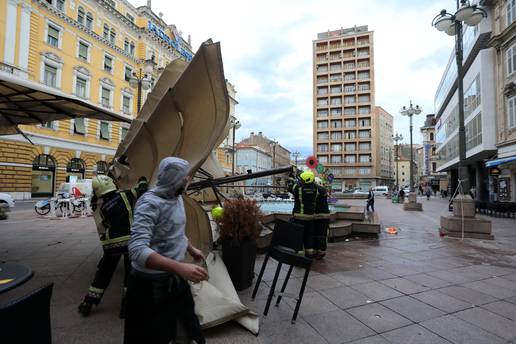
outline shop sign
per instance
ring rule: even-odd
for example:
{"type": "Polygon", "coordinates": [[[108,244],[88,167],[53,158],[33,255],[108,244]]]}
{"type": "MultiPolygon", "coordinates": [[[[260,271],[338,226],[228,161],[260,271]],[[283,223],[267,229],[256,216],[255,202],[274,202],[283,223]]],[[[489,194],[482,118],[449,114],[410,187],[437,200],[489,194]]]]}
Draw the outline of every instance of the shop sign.
{"type": "Polygon", "coordinates": [[[179,40],[175,40],[171,38],[160,28],[155,24],[150,21],[148,21],[148,30],[171,46],[181,54],[187,61],[191,61],[193,57],[191,53],[181,46],[179,40]]]}
{"type": "Polygon", "coordinates": [[[68,168],[67,171],[70,172],[82,172],[82,170],[75,168],[68,168]]]}
{"type": "Polygon", "coordinates": [[[501,174],[501,170],[499,168],[493,167],[494,168],[490,168],[489,173],[492,176],[499,176],[501,174]]]}
{"type": "Polygon", "coordinates": [[[33,165],[33,169],[40,170],[50,170],[50,168],[46,166],[43,166],[33,165]]]}

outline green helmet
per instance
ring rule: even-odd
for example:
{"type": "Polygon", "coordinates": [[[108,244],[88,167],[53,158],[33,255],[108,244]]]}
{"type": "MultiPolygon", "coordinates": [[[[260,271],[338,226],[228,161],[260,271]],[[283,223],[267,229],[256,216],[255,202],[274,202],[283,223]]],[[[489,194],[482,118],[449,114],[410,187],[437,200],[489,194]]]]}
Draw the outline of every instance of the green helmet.
{"type": "Polygon", "coordinates": [[[222,218],[223,216],[224,211],[222,207],[218,206],[216,207],[214,207],[211,211],[212,216],[214,220],[218,220],[222,218]]]}
{"type": "Polygon", "coordinates": [[[93,191],[97,197],[101,197],[110,192],[115,191],[117,190],[116,186],[111,178],[105,175],[97,175],[99,176],[95,176],[92,180],[92,187],[93,191]]]}
{"type": "Polygon", "coordinates": [[[315,176],[313,172],[311,171],[303,171],[305,172],[301,173],[300,178],[305,184],[309,184],[314,182],[315,178],[315,176]]]}

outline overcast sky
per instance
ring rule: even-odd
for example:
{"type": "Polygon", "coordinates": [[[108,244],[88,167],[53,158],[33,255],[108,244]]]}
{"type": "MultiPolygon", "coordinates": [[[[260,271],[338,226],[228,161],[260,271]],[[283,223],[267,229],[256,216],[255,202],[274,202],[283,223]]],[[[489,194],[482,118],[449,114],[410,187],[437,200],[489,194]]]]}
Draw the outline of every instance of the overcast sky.
{"type": "MultiPolygon", "coordinates": [[[[249,2],[242,0],[204,1],[194,0],[174,2],[163,0],[152,0],[152,8],[155,13],[163,12],[165,22],[176,24],[185,39],[191,34],[194,52],[203,41],[210,38],[221,42],[226,78],[236,86],[238,103],[236,114],[243,126],[237,132],[237,140],[248,135],[252,131],[262,131],[265,135],[278,141],[292,151],[300,151],[303,157],[312,152],[312,42],[319,32],[355,26],[368,25],[374,32],[376,93],[376,104],[384,108],[394,116],[395,131],[402,133],[408,143],[409,131],[408,119],[399,115],[399,109],[411,101],[423,107],[424,111],[415,121],[414,141],[421,142],[419,128],[424,120],[425,114],[434,112],[433,100],[435,92],[453,47],[454,38],[439,32],[431,27],[431,20],[442,9],[454,10],[455,1],[431,0],[363,0],[359,1],[343,0],[265,0],[249,2]]],[[[136,6],[144,5],[147,1],[133,1],[136,6]]]]}

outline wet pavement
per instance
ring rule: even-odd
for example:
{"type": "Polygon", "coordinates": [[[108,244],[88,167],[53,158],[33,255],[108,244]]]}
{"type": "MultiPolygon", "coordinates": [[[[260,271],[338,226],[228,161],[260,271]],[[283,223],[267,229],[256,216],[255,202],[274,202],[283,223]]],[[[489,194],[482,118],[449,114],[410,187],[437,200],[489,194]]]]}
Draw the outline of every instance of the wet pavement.
{"type": "MultiPolygon", "coordinates": [[[[379,239],[354,239],[329,244],[327,258],[314,263],[296,325],[290,322],[295,301],[285,298],[277,308],[272,305],[267,319],[262,318],[259,337],[232,323],[206,331],[208,343],[481,343],[510,343],[516,340],[516,219],[491,218],[495,241],[466,239],[440,238],[438,231],[440,215],[448,215],[446,199],[432,198],[429,202],[422,198],[424,212],[405,212],[400,205],[378,198],[375,205],[383,227],[394,226],[400,228],[397,235],[382,233],[379,239]]],[[[122,270],[120,266],[101,305],[86,319],[78,315],[76,308],[91,282],[101,252],[92,218],[53,220],[37,218],[32,209],[23,208],[12,213],[9,220],[0,222],[0,260],[18,261],[31,266],[35,273],[34,278],[15,290],[0,295],[0,302],[22,295],[47,281],[55,282],[51,311],[54,343],[122,343],[123,322],[117,318],[120,301],[122,270]]],[[[269,262],[257,300],[250,300],[251,288],[240,293],[242,301],[259,314],[263,312],[268,286],[273,278],[275,267],[269,262]]],[[[296,293],[301,283],[302,271],[295,271],[286,292],[296,293]]],[[[362,205],[364,200],[352,200],[351,204],[362,205]]],[[[261,266],[262,256],[256,264],[257,272],[261,266]]]]}

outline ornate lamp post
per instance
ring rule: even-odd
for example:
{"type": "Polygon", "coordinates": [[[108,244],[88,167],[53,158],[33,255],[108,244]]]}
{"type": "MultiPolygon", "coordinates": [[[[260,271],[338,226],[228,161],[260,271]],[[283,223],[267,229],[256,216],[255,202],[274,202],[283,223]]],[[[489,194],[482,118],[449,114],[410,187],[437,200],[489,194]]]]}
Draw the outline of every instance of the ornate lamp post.
{"type": "Polygon", "coordinates": [[[464,100],[463,79],[464,75],[463,66],[463,23],[469,26],[477,26],[483,19],[487,17],[487,12],[476,5],[471,5],[469,1],[465,0],[457,0],[457,11],[453,14],[449,13],[444,9],[433,19],[432,24],[438,31],[442,31],[451,36],[455,36],[455,52],[457,68],[458,109],[459,115],[459,160],[458,173],[459,185],[463,186],[460,189],[463,195],[469,195],[469,186],[467,166],[465,162],[466,158],[466,144],[464,118],[464,100]]]}
{"type": "Polygon", "coordinates": [[[232,176],[236,175],[235,174],[235,156],[236,158],[235,149],[235,137],[236,129],[238,129],[241,127],[241,123],[233,117],[231,120],[232,132],[232,176]]]}
{"type": "Polygon", "coordinates": [[[413,166],[414,162],[413,157],[413,115],[418,115],[422,112],[422,108],[418,105],[414,107],[413,105],[411,100],[408,108],[404,106],[399,112],[404,116],[408,116],[410,120],[410,192],[413,192],[414,185],[413,166]]]}
{"type": "Polygon", "coordinates": [[[399,190],[399,171],[398,167],[399,157],[399,141],[400,143],[403,139],[403,136],[400,134],[396,133],[396,135],[393,135],[392,138],[395,143],[395,148],[396,154],[395,158],[396,162],[396,189],[399,190]]]}
{"type": "Polygon", "coordinates": [[[151,88],[152,84],[151,74],[153,71],[156,64],[153,59],[145,59],[143,70],[140,67],[138,73],[134,72],[129,79],[129,83],[131,87],[137,89],[137,109],[138,113],[141,109],[142,95],[142,89],[147,90],[151,88]]]}
{"type": "Polygon", "coordinates": [[[300,154],[297,150],[296,152],[293,152],[292,155],[293,156],[295,160],[295,165],[297,169],[297,166],[298,158],[300,154]]]}

